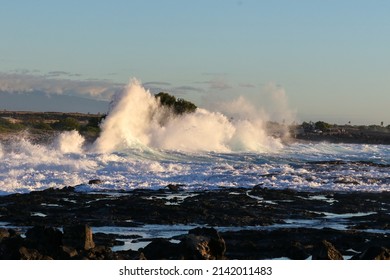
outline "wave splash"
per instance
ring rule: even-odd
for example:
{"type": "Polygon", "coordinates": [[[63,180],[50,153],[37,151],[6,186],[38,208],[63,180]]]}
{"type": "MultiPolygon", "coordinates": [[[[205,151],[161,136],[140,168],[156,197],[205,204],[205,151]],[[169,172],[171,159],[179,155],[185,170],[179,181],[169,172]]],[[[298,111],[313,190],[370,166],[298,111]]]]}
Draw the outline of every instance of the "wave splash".
{"type": "Polygon", "coordinates": [[[176,150],[188,152],[200,152],[209,151],[218,152],[247,151],[266,152],[275,150],[283,147],[280,139],[276,139],[268,135],[264,128],[264,122],[258,117],[253,118],[253,114],[249,115],[242,112],[239,118],[229,118],[220,112],[212,112],[199,108],[192,114],[176,115],[168,109],[160,104],[158,100],[147,90],[142,87],[139,81],[133,80],[124,91],[114,96],[108,115],[101,125],[102,133],[93,146],[93,151],[99,153],[108,153],[129,148],[142,149],[147,148],[169,150],[176,150]]]}

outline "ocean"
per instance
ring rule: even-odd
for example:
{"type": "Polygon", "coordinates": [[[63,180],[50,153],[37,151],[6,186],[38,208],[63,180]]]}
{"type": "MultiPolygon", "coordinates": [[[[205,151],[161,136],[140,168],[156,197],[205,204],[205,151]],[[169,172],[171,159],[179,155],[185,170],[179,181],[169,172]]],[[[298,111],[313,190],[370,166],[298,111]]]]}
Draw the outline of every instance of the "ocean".
{"type": "Polygon", "coordinates": [[[178,184],[186,191],[230,187],[239,187],[250,188],[258,185],[263,187],[279,189],[284,188],[313,191],[322,190],[374,192],[390,191],[390,146],[384,145],[344,144],[297,142],[285,143],[280,139],[268,135],[260,114],[246,102],[241,99],[229,107],[231,112],[212,112],[199,108],[195,113],[181,116],[173,116],[167,109],[162,107],[155,98],[135,80],[124,91],[114,96],[108,115],[101,125],[102,133],[95,142],[89,143],[76,131],[63,132],[49,144],[37,144],[29,140],[28,134],[0,144],[0,195],[15,193],[22,193],[49,188],[61,188],[65,186],[76,186],[79,191],[125,191],[139,188],[154,189],[164,188],[169,184],[178,184]],[[87,184],[91,179],[99,179],[102,184],[87,184]]]}

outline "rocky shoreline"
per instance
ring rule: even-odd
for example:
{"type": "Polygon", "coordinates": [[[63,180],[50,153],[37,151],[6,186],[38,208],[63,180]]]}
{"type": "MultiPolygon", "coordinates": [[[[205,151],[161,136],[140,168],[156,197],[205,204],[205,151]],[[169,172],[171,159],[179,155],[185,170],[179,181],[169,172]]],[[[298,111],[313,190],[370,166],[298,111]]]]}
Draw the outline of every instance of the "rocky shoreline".
{"type": "Polygon", "coordinates": [[[179,187],[171,185],[159,190],[136,189],[128,192],[102,192],[88,193],[79,191],[77,187],[65,187],[61,189],[49,189],[23,194],[14,194],[0,197],[0,259],[271,259],[390,259],[390,192],[373,193],[357,192],[311,192],[269,189],[258,186],[251,188],[222,188],[215,190],[186,192],[179,187]],[[169,226],[184,227],[179,234],[168,236],[156,236],[147,238],[134,229],[142,229],[149,225],[165,227],[169,226]],[[110,233],[99,230],[103,227],[120,228],[121,232],[110,233]]]}

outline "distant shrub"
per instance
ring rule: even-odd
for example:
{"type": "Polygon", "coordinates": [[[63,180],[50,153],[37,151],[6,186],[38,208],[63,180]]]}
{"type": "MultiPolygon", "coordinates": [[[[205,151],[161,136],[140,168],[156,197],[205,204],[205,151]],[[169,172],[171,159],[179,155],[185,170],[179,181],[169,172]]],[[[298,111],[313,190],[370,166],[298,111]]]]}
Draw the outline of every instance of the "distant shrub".
{"type": "Polygon", "coordinates": [[[1,118],[0,116],[0,132],[8,132],[10,131],[21,130],[25,128],[24,125],[23,125],[19,123],[14,123],[4,118],[1,118]]]}
{"type": "Polygon", "coordinates": [[[42,121],[41,121],[34,123],[32,126],[33,128],[43,130],[52,130],[52,128],[49,124],[42,121]]]}
{"type": "Polygon", "coordinates": [[[322,131],[329,131],[332,126],[328,123],[321,121],[319,121],[315,123],[315,128],[322,131]]]}
{"type": "Polygon", "coordinates": [[[65,130],[69,131],[74,130],[78,130],[80,129],[80,125],[79,121],[74,118],[70,117],[68,117],[64,119],[56,122],[52,124],[52,127],[57,130],[65,130]]]}
{"type": "Polygon", "coordinates": [[[179,115],[181,114],[188,113],[194,113],[197,108],[198,107],[194,104],[181,98],[177,99],[173,96],[167,93],[161,92],[155,95],[155,96],[159,101],[161,105],[166,106],[172,108],[173,112],[179,115]]]}

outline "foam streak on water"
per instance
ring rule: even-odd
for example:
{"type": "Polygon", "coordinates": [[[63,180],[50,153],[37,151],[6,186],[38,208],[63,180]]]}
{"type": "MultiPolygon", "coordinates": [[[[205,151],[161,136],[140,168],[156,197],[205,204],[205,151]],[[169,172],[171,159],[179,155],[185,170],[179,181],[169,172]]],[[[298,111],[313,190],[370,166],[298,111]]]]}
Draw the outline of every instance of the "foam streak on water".
{"type": "Polygon", "coordinates": [[[79,189],[90,191],[105,189],[112,190],[130,190],[136,188],[161,188],[169,184],[183,184],[189,189],[205,189],[221,187],[252,187],[258,184],[271,188],[287,188],[311,190],[377,191],[390,190],[390,166],[390,146],[372,145],[374,146],[337,144],[293,144],[276,153],[238,152],[221,153],[211,152],[200,152],[196,153],[158,150],[131,150],[108,153],[97,153],[85,151],[67,153],[62,151],[60,147],[55,145],[49,146],[34,145],[23,139],[8,146],[2,146],[0,173],[0,194],[23,192],[48,188],[82,184],[79,189]],[[87,185],[88,180],[98,178],[104,181],[102,185],[87,185]],[[313,163],[315,161],[337,161],[341,163],[313,163]],[[365,164],[360,161],[367,161],[371,164],[365,164]]]}

